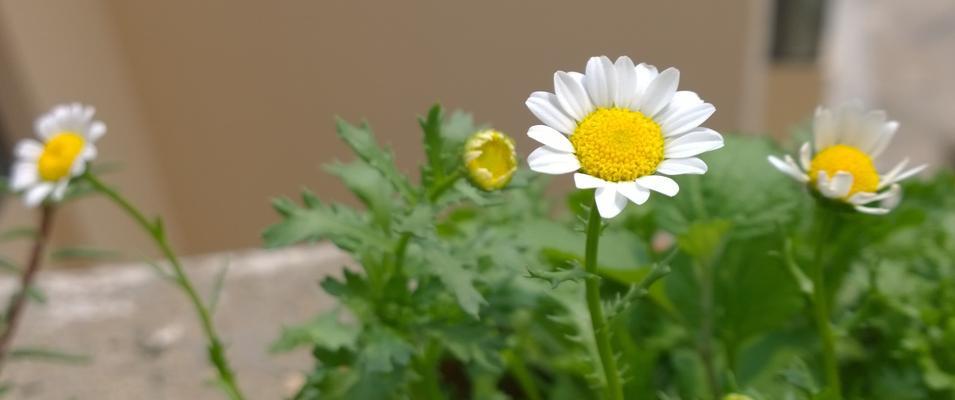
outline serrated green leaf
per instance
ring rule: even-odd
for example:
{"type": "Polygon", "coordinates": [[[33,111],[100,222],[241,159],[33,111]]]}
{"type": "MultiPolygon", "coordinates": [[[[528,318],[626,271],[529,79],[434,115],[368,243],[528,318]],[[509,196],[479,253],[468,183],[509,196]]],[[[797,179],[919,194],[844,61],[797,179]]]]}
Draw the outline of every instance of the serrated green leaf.
{"type": "Polygon", "coordinates": [[[426,166],[422,168],[421,180],[425,188],[431,188],[434,182],[439,182],[447,175],[444,159],[446,156],[441,129],[442,125],[442,111],[439,104],[435,104],[429,111],[426,118],[417,118],[423,133],[423,144],[427,161],[426,166]]]}
{"type": "Polygon", "coordinates": [[[267,247],[273,248],[286,246],[302,242],[312,242],[320,240],[330,240],[342,249],[349,250],[356,250],[364,248],[370,248],[386,251],[391,249],[391,239],[383,234],[380,230],[370,225],[367,217],[347,208],[333,205],[317,204],[309,208],[299,208],[287,200],[277,201],[276,208],[285,218],[280,222],[268,228],[263,234],[264,239],[267,247]]]}
{"type": "Polygon", "coordinates": [[[348,144],[359,158],[378,171],[390,182],[394,189],[408,201],[412,200],[416,197],[413,188],[404,175],[400,173],[395,164],[391,152],[378,146],[370,128],[364,123],[360,126],[354,126],[339,118],[336,123],[339,136],[348,144]]]}
{"type": "Polygon", "coordinates": [[[341,349],[354,349],[361,327],[341,322],[338,310],[332,310],[321,314],[313,320],[301,325],[283,328],[280,338],[271,345],[270,352],[286,352],[302,346],[319,347],[326,350],[333,351],[341,349]]]}
{"type": "Polygon", "coordinates": [[[475,283],[476,278],[475,273],[467,269],[462,261],[439,249],[436,244],[419,246],[424,261],[421,266],[425,272],[438,278],[451,294],[452,293],[463,310],[474,318],[479,318],[479,312],[481,304],[486,304],[486,300],[476,288],[475,283]]]}
{"type": "MultiPolygon", "coordinates": [[[[378,170],[363,162],[353,162],[348,164],[338,163],[328,165],[324,168],[332,174],[340,178],[345,185],[362,201],[371,213],[374,222],[387,231],[390,227],[394,202],[394,191],[378,170]]],[[[314,205],[315,199],[309,199],[314,205]]]]}
{"type": "Polygon", "coordinates": [[[364,372],[373,373],[389,373],[396,369],[407,365],[414,351],[414,347],[404,339],[389,329],[382,328],[373,330],[363,339],[362,348],[359,354],[359,363],[364,372]]]}

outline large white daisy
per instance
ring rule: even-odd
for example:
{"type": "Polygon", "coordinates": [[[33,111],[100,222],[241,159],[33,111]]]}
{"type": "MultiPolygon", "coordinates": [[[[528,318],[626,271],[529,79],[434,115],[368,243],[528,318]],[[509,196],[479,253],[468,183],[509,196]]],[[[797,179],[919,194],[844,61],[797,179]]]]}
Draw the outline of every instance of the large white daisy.
{"type": "Polygon", "coordinates": [[[782,159],[769,155],[769,160],[773,166],[800,182],[806,184],[824,197],[849,204],[860,212],[879,215],[887,213],[900,202],[901,190],[897,183],[922,171],[927,165],[922,165],[906,170],[909,161],[908,157],[884,174],[880,174],[874,162],[888,146],[899,127],[899,122],[887,120],[886,112],[879,110],[865,111],[859,103],[851,103],[833,110],[817,107],[813,123],[814,144],[807,142],[801,146],[798,164],[789,154],[782,159]]]}
{"type": "Polygon", "coordinates": [[[635,65],[629,57],[620,57],[614,62],[604,56],[589,59],[584,73],[557,71],[554,76],[555,93],[533,92],[526,102],[527,108],[545,124],[532,126],[526,134],[543,145],[529,155],[528,162],[532,170],[548,174],[564,174],[574,172],[576,188],[594,189],[597,208],[602,218],[612,218],[621,212],[629,200],[640,205],[648,200],[651,190],[670,196],[676,195],[680,186],[666,175],[704,174],[708,166],[695,155],[723,147],[723,138],[718,132],[699,126],[715,112],[714,105],[703,102],[695,92],[678,91],[679,71],[673,67],[660,72],[653,66],[644,64],[635,65]]]}
{"type": "Polygon", "coordinates": [[[36,120],[35,127],[36,133],[40,140],[30,139],[21,140],[15,148],[16,160],[12,171],[11,188],[16,192],[22,192],[26,206],[35,206],[47,199],[58,201],[62,199],[72,178],[84,173],[87,163],[95,158],[97,153],[94,143],[106,133],[105,123],[93,120],[94,108],[76,103],[66,105],[59,105],[36,120]]]}

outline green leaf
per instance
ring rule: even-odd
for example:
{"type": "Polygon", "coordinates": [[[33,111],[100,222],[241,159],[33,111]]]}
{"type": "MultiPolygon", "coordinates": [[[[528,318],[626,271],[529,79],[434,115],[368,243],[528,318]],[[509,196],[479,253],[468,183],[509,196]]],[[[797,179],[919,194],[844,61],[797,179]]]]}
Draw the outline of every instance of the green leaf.
{"type": "Polygon", "coordinates": [[[268,228],[263,235],[267,247],[273,248],[291,245],[302,242],[312,242],[320,240],[330,240],[342,249],[353,251],[367,248],[388,251],[392,248],[391,239],[369,224],[369,218],[345,207],[320,203],[308,193],[304,196],[311,205],[306,208],[298,208],[288,199],[280,199],[273,202],[273,206],[284,217],[282,221],[268,228]]]}
{"type": "Polygon", "coordinates": [[[438,243],[429,243],[421,246],[414,246],[420,248],[423,260],[420,266],[424,272],[438,278],[448,291],[452,293],[463,310],[474,318],[479,318],[480,305],[486,304],[485,299],[475,287],[476,274],[466,268],[464,262],[453,256],[448,252],[441,250],[438,243]]]}
{"type": "Polygon", "coordinates": [[[442,111],[439,104],[435,104],[429,111],[426,118],[418,118],[419,124],[423,132],[423,144],[427,161],[426,165],[422,170],[422,183],[427,188],[431,188],[434,182],[440,182],[447,174],[444,161],[445,151],[441,130],[442,124],[442,111]]]}
{"type": "Polygon", "coordinates": [[[361,327],[347,324],[341,322],[338,309],[321,314],[313,320],[305,324],[283,328],[280,338],[270,346],[270,352],[286,352],[302,346],[319,347],[326,350],[335,351],[343,348],[354,349],[361,327]]]}
{"type": "MultiPolygon", "coordinates": [[[[325,170],[340,178],[343,182],[365,205],[371,213],[374,223],[387,231],[389,228],[393,212],[394,198],[394,191],[378,170],[362,162],[353,162],[347,164],[337,163],[325,166],[325,170]]],[[[310,199],[314,203],[315,199],[310,199]]]]}
{"type": "Polygon", "coordinates": [[[706,263],[717,255],[725,240],[731,225],[730,221],[718,220],[700,221],[696,222],[690,225],[687,231],[678,236],[678,244],[681,249],[688,254],[701,262],[706,263]]]}
{"type": "Polygon", "coordinates": [[[371,331],[365,339],[359,355],[359,364],[364,371],[372,373],[389,373],[396,369],[407,365],[414,351],[413,346],[390,329],[382,328],[371,331]]]}
{"type": "Polygon", "coordinates": [[[14,262],[6,257],[0,256],[0,269],[4,270],[8,272],[18,274],[22,272],[21,268],[14,262]]]}
{"type": "Polygon", "coordinates": [[[354,126],[341,119],[337,119],[337,130],[339,135],[365,163],[377,170],[385,177],[402,197],[409,201],[413,200],[416,196],[412,187],[405,176],[399,172],[394,162],[392,153],[378,146],[369,127],[364,123],[360,126],[354,126]]]}
{"type": "Polygon", "coordinates": [[[115,260],[120,258],[120,254],[117,252],[109,250],[84,247],[64,247],[51,252],[50,257],[52,260],[59,261],[75,261],[79,260],[90,261],[100,261],[115,260]]]}
{"type": "Polygon", "coordinates": [[[36,237],[36,230],[31,227],[14,227],[16,228],[9,229],[0,233],[0,243],[6,242],[19,239],[32,239],[36,237]]]}
{"type": "Polygon", "coordinates": [[[72,364],[87,364],[92,359],[88,355],[69,353],[53,349],[25,347],[23,348],[15,348],[10,351],[9,356],[12,360],[33,360],[57,362],[72,364]]]}

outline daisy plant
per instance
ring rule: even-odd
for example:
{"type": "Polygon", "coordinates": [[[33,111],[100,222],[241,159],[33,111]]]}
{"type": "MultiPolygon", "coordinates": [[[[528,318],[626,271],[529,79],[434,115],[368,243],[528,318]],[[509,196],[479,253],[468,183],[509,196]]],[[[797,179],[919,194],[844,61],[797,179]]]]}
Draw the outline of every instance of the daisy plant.
{"type": "Polygon", "coordinates": [[[36,120],[35,127],[36,139],[31,138],[20,140],[15,149],[16,160],[14,164],[10,184],[11,190],[22,195],[24,204],[28,207],[41,207],[41,215],[27,265],[21,274],[20,287],[11,300],[4,314],[2,330],[0,334],[0,365],[6,358],[33,283],[42,262],[45,248],[52,230],[53,218],[56,205],[65,198],[70,184],[86,171],[88,163],[98,154],[94,143],[106,133],[106,124],[92,119],[96,110],[92,107],[74,103],[56,107],[36,120]]]}
{"type": "Polygon", "coordinates": [[[600,284],[596,277],[598,248],[603,219],[610,219],[620,214],[629,201],[639,205],[649,200],[651,190],[672,197],[679,192],[679,184],[668,176],[687,174],[705,174],[708,165],[696,156],[723,147],[723,137],[715,131],[701,126],[716,110],[692,91],[678,91],[679,71],[673,67],[659,72],[655,66],[644,64],[635,65],[629,57],[621,57],[615,61],[603,56],[589,59],[584,73],[559,71],[554,74],[554,92],[533,92],[526,102],[527,107],[544,124],[532,126],[526,134],[542,145],[528,156],[529,167],[534,171],[546,174],[573,174],[576,188],[595,190],[587,226],[584,269],[590,276],[586,281],[586,298],[608,398],[623,399],[622,383],[611,344],[611,333],[601,301],[600,284]]]}
{"type": "Polygon", "coordinates": [[[884,110],[865,111],[859,103],[851,103],[832,110],[820,107],[816,110],[812,126],[813,141],[804,143],[800,148],[798,164],[789,154],[781,159],[775,156],[768,156],[769,162],[777,169],[806,186],[817,200],[814,262],[810,272],[812,284],[811,296],[812,314],[822,344],[824,367],[830,397],[841,399],[842,391],[835,349],[835,341],[829,313],[831,308],[825,284],[825,246],[836,230],[842,217],[855,212],[873,215],[885,215],[899,203],[902,193],[898,182],[918,174],[926,165],[906,169],[910,160],[906,158],[885,173],[880,173],[876,166],[876,160],[886,150],[899,127],[899,122],[888,120],[884,110]]]}
{"type": "Polygon", "coordinates": [[[74,103],[57,107],[37,120],[35,129],[40,141],[25,138],[16,148],[17,161],[14,166],[11,184],[12,191],[23,193],[24,204],[31,207],[41,205],[43,210],[39,232],[31,256],[31,261],[23,276],[23,287],[13,301],[7,314],[3,335],[0,339],[0,358],[6,349],[17,323],[25,294],[38,268],[49,233],[53,211],[57,203],[65,199],[71,184],[83,181],[116,203],[148,232],[172,266],[171,278],[185,293],[197,311],[203,330],[209,341],[209,359],[218,371],[221,385],[232,399],[243,399],[227,361],[223,346],[214,327],[208,307],[203,303],[175,253],[171,248],[159,219],[152,221],[148,219],[126,199],[100,181],[89,168],[98,153],[94,143],[106,133],[106,124],[92,119],[96,110],[90,106],[74,103]]]}

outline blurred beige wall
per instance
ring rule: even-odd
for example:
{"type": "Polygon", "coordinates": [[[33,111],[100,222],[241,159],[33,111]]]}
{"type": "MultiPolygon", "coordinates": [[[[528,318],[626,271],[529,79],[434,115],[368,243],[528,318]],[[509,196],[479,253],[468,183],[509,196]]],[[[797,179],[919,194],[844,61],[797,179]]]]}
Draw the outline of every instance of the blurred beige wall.
{"type": "MultiPolygon", "coordinates": [[[[110,128],[100,159],[122,163],[124,172],[108,177],[144,207],[164,214],[178,244],[186,254],[258,245],[261,230],[276,220],[268,202],[272,196],[293,195],[304,185],[328,199],[351,201],[340,185],[320,170],[322,163],[352,157],[334,135],[333,116],[369,120],[383,142],[393,146],[402,169],[412,173],[421,155],[415,118],[436,101],[473,112],[476,118],[519,137],[520,152],[526,154],[530,147],[523,133],[535,120],[522,104],[531,91],[552,89],[552,74],[556,69],[581,70],[589,55],[625,55],[663,67],[676,66],[682,71],[681,87],[693,89],[719,109],[709,125],[721,130],[762,128],[765,87],[768,3],[758,0],[734,2],[667,1],[593,2],[555,1],[479,2],[415,1],[397,2],[285,0],[276,2],[79,0],[39,1],[0,0],[0,49],[13,72],[0,76],[0,89],[20,88],[2,99],[16,133],[26,136],[32,116],[59,101],[80,100],[96,104],[110,128]]],[[[138,246],[126,223],[99,200],[70,205],[73,218],[63,223],[70,237],[107,247],[138,246]]],[[[3,224],[24,214],[21,209],[6,207],[3,224]]]]}

